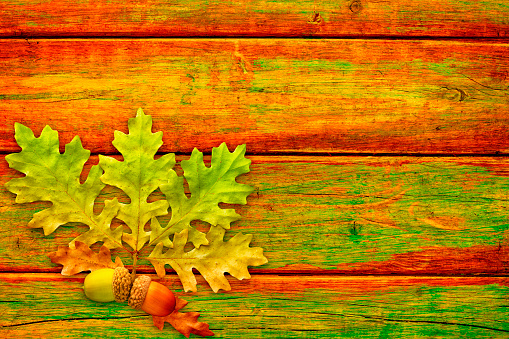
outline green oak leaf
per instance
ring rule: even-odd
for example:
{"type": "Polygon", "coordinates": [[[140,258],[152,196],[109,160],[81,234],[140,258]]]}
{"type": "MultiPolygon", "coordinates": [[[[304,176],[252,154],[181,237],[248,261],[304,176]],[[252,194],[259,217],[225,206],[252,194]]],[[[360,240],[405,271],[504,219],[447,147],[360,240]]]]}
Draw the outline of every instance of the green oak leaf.
{"type": "Polygon", "coordinates": [[[81,185],[80,176],[84,165],[90,155],[90,151],[84,149],[78,136],[65,146],[65,151],[62,155],[59,151],[59,143],[58,132],[47,126],[43,129],[39,138],[35,137],[31,129],[21,124],[15,123],[15,138],[22,151],[18,153],[8,154],[6,158],[10,167],[24,173],[24,177],[12,179],[5,184],[6,188],[16,195],[16,203],[23,203],[41,201],[48,201],[52,203],[51,207],[34,214],[33,219],[29,222],[29,226],[35,228],[43,228],[45,235],[51,234],[60,226],[70,222],[78,222],[89,226],[90,230],[77,239],[89,245],[101,241],[109,248],[121,247],[121,229],[111,229],[111,222],[119,210],[119,205],[116,199],[106,202],[103,210],[98,216],[93,213],[94,201],[105,185],[99,179],[103,171],[96,165],[92,167],[85,182],[81,185]]]}
{"type": "Polygon", "coordinates": [[[176,271],[183,285],[185,291],[196,291],[196,279],[193,273],[193,268],[197,269],[209,284],[213,291],[217,292],[221,289],[228,291],[232,289],[223,273],[227,272],[239,280],[251,278],[247,266],[257,266],[267,263],[267,259],[263,254],[263,249],[258,247],[249,247],[252,235],[237,234],[228,241],[222,241],[226,230],[220,227],[212,227],[207,234],[209,244],[186,252],[184,247],[188,241],[188,228],[175,235],[172,247],[163,253],[163,243],[158,244],[148,258],[155,268],[157,273],[161,277],[165,275],[164,265],[168,264],[176,271]]]}
{"type": "Polygon", "coordinates": [[[210,168],[203,163],[203,153],[194,148],[190,159],[181,162],[181,166],[184,172],[184,177],[188,183],[191,195],[187,197],[184,191],[184,178],[177,176],[174,172],[169,174],[168,181],[159,187],[165,196],[171,208],[171,219],[165,227],[161,227],[158,222],[152,222],[152,232],[150,238],[150,243],[155,244],[162,242],[164,246],[171,247],[170,236],[185,230],[189,231],[189,240],[196,247],[208,244],[205,233],[198,231],[190,225],[193,220],[200,220],[208,223],[213,226],[219,226],[225,229],[229,229],[232,222],[240,219],[240,215],[236,213],[234,209],[224,209],[219,207],[218,203],[237,204],[246,204],[246,197],[254,191],[251,186],[236,182],[236,178],[240,175],[249,172],[250,160],[244,157],[246,149],[245,145],[238,146],[231,154],[224,142],[218,147],[214,147],[212,151],[210,168]]]}
{"type": "Polygon", "coordinates": [[[117,187],[128,195],[130,203],[121,203],[117,218],[125,222],[131,231],[130,233],[123,233],[122,239],[135,251],[140,251],[150,238],[150,231],[145,231],[145,226],[150,219],[167,214],[169,204],[165,199],[152,202],[148,202],[149,195],[168,180],[169,176],[174,172],[172,168],[175,164],[175,155],[171,153],[166,154],[155,160],[154,156],[162,145],[162,132],[152,133],[152,117],[145,115],[140,107],[135,118],[131,118],[128,122],[129,135],[119,131],[115,131],[113,144],[123,156],[123,162],[111,157],[99,155],[99,166],[104,170],[104,174],[100,178],[103,183],[117,187]]]}

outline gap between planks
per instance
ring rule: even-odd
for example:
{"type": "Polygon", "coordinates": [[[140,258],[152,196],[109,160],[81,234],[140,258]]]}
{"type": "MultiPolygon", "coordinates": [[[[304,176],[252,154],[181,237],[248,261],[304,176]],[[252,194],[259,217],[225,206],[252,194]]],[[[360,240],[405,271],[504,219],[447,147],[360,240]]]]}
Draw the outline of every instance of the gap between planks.
{"type": "MultiPolygon", "coordinates": [[[[383,152],[379,153],[375,152],[358,152],[360,153],[350,152],[346,153],[342,152],[312,152],[290,151],[288,152],[246,152],[244,156],[289,157],[371,157],[398,157],[447,158],[473,157],[482,158],[486,157],[495,158],[509,158],[509,153],[502,153],[498,152],[490,153],[437,153],[397,153],[399,152],[391,153],[383,152]]],[[[175,154],[177,156],[191,156],[191,152],[159,152],[155,154],[156,157],[171,153],[175,154]]],[[[117,156],[121,156],[121,153],[107,152],[103,152],[99,153],[90,153],[91,157],[100,155],[117,156]]],[[[0,156],[4,156],[22,151],[20,149],[15,151],[8,151],[0,150],[0,156]]],[[[206,156],[210,156],[212,152],[208,151],[201,152],[206,156]]]]}
{"type": "Polygon", "coordinates": [[[290,40],[321,40],[325,39],[332,40],[392,40],[415,41],[450,41],[473,42],[488,42],[505,43],[509,42],[509,38],[505,37],[486,37],[464,36],[430,36],[380,35],[347,35],[329,34],[317,36],[315,35],[302,35],[290,36],[282,34],[262,35],[237,34],[231,35],[229,34],[204,36],[184,35],[141,35],[137,36],[120,34],[100,35],[89,35],[61,34],[56,36],[40,34],[22,34],[16,35],[1,36],[0,40],[63,40],[143,40],[161,40],[182,39],[205,40],[223,39],[230,40],[235,40],[239,39],[246,40],[254,39],[259,40],[281,39],[290,40]]]}
{"type": "MultiPolygon", "coordinates": [[[[320,288],[329,284],[348,284],[354,287],[360,284],[359,288],[362,288],[363,281],[371,283],[377,282],[381,286],[390,286],[420,283],[426,283],[436,285],[442,285],[449,281],[462,282],[459,284],[472,285],[480,285],[497,283],[504,286],[509,286],[509,275],[499,276],[440,276],[396,275],[342,275],[326,274],[314,275],[306,274],[303,280],[307,282],[308,286],[302,286],[297,288],[320,288]]],[[[15,283],[23,281],[70,281],[83,282],[85,277],[89,273],[81,273],[70,276],[65,276],[59,273],[25,272],[11,272],[13,273],[0,272],[0,281],[15,283]]],[[[253,275],[248,279],[238,280],[226,274],[231,284],[236,286],[233,290],[242,288],[242,286],[252,288],[259,284],[267,284],[273,281],[288,281],[298,285],[301,277],[297,275],[282,275],[276,272],[264,274],[254,274],[252,271],[253,275]]],[[[173,285],[177,279],[174,279],[177,275],[173,273],[167,273],[167,275],[161,279],[166,282],[171,281],[173,285]]],[[[197,278],[198,286],[206,286],[207,284],[201,275],[197,273],[197,278]]],[[[155,280],[159,278],[153,273],[138,271],[136,272],[151,275],[155,280]]]]}
{"type": "MultiPolygon", "coordinates": [[[[458,273],[439,273],[433,274],[428,272],[422,273],[418,272],[398,273],[376,272],[347,272],[339,270],[329,269],[286,269],[249,269],[249,273],[253,276],[268,277],[272,276],[285,277],[318,277],[322,278],[326,277],[333,278],[363,278],[367,277],[376,278],[469,278],[509,278],[509,274],[505,273],[496,274],[490,273],[466,273],[462,274],[458,273]]],[[[18,269],[13,269],[0,271],[0,276],[12,274],[17,275],[31,274],[38,275],[57,275],[63,278],[72,278],[80,275],[66,276],[60,274],[62,267],[57,267],[53,269],[32,269],[28,270],[18,269]]],[[[139,274],[156,275],[155,270],[144,267],[138,267],[136,271],[139,274]]],[[[166,270],[166,277],[177,278],[177,273],[172,270],[166,270]]],[[[199,271],[193,270],[194,274],[200,276],[199,271]]],[[[126,268],[131,269],[130,265],[126,265],[126,268]]],[[[224,276],[231,277],[227,272],[224,276]]],[[[81,274],[86,274],[89,272],[84,272],[81,274]]]]}

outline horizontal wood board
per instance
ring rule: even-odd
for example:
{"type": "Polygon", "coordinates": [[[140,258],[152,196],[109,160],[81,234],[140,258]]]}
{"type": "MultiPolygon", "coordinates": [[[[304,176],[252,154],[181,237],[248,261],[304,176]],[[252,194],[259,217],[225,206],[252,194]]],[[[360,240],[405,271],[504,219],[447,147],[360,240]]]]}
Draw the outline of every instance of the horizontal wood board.
{"type": "MultiPolygon", "coordinates": [[[[509,227],[507,204],[509,165],[507,158],[449,157],[338,157],[298,156],[290,157],[248,156],[252,161],[251,172],[240,177],[239,181],[253,186],[256,190],[248,199],[248,205],[235,207],[243,219],[234,223],[226,238],[240,232],[254,235],[253,246],[262,246],[270,263],[252,270],[260,273],[275,270],[287,273],[396,274],[466,275],[479,274],[509,274],[509,254],[507,238],[509,227]]],[[[51,263],[46,255],[87,230],[86,226],[62,227],[45,238],[41,229],[31,229],[27,226],[34,213],[49,205],[45,203],[14,204],[15,195],[6,191],[2,184],[21,174],[7,167],[3,156],[0,162],[1,189],[0,230],[5,236],[0,237],[0,271],[58,272],[58,266],[51,263]]],[[[95,203],[99,214],[105,200],[116,197],[125,203],[127,198],[119,191],[107,188],[95,203]]],[[[131,261],[125,252],[115,251],[128,265],[131,261]]],[[[148,261],[140,261],[143,270],[153,271],[148,261]]],[[[98,159],[94,155],[86,166],[85,173],[98,159]]],[[[154,193],[152,200],[164,199],[161,193],[154,193]]],[[[169,216],[159,218],[162,225],[169,220],[169,216]]],[[[189,156],[178,156],[178,163],[189,156]]],[[[208,226],[196,224],[206,231],[208,226]]],[[[140,256],[148,256],[149,252],[145,251],[140,256]]]]}
{"type": "MultiPolygon", "coordinates": [[[[232,281],[232,292],[213,294],[205,287],[192,294],[183,294],[173,276],[161,281],[184,299],[192,301],[183,311],[199,311],[201,315],[199,319],[208,323],[218,338],[258,338],[262,337],[307,338],[336,338],[411,337],[428,338],[446,337],[463,338],[506,338],[509,331],[507,315],[507,291],[509,284],[508,278],[453,278],[381,277],[289,276],[264,275],[240,282],[232,281]]],[[[153,326],[150,316],[120,303],[101,304],[86,299],[82,291],[83,275],[67,278],[57,274],[0,274],[0,309],[2,313],[0,332],[1,338],[101,336],[113,338],[135,337],[154,338],[182,338],[169,325],[161,332],[153,326]]]]}
{"type": "Polygon", "coordinates": [[[224,141],[230,144],[250,144],[250,152],[268,154],[294,153],[443,154],[507,154],[509,149],[509,44],[503,43],[439,41],[238,39],[128,39],[44,40],[0,40],[0,71],[4,75],[0,87],[0,151],[9,152],[17,149],[12,136],[14,122],[20,122],[34,129],[47,124],[62,132],[62,140],[67,143],[75,135],[88,136],[88,147],[95,153],[117,153],[111,144],[113,129],[126,130],[126,122],[140,106],[154,118],[154,129],[165,131],[163,152],[189,152],[197,145],[206,151],[224,141]]]}
{"type": "Polygon", "coordinates": [[[321,37],[343,36],[358,37],[396,36],[411,37],[482,37],[503,38],[509,36],[509,6],[505,0],[467,1],[443,0],[390,1],[350,0],[285,1],[281,0],[197,1],[182,0],[124,1],[120,0],[78,1],[65,0],[49,1],[29,1],[5,0],[0,6],[0,37],[81,36],[177,37],[212,36],[321,37]]]}

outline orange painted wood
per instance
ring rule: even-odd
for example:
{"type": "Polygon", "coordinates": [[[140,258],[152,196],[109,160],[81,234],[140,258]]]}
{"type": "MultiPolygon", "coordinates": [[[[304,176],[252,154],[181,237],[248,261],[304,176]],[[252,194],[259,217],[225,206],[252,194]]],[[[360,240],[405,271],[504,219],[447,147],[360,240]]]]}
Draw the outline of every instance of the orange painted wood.
{"type": "Polygon", "coordinates": [[[483,1],[471,0],[461,1],[449,0],[385,1],[353,0],[285,1],[281,0],[199,1],[180,0],[176,1],[155,0],[151,1],[128,1],[116,0],[82,1],[58,0],[49,2],[5,0],[0,6],[0,36],[36,37],[41,36],[88,36],[165,37],[228,36],[325,37],[344,36],[363,37],[384,36],[435,37],[507,37],[509,33],[509,8],[505,0],[491,0],[483,1]]]}
{"type": "Polygon", "coordinates": [[[61,131],[61,140],[67,142],[78,134],[93,153],[116,153],[111,144],[114,129],[125,131],[127,119],[134,116],[138,106],[154,117],[154,129],[164,131],[165,146],[160,151],[190,152],[197,144],[205,152],[224,141],[232,145],[248,143],[250,152],[269,154],[285,152],[344,153],[381,153],[484,154],[507,153],[509,149],[509,108],[507,101],[509,90],[509,45],[504,43],[436,41],[240,39],[97,40],[0,40],[0,70],[4,78],[0,85],[0,151],[9,152],[17,149],[13,137],[13,124],[18,121],[39,132],[45,124],[61,131]]]}

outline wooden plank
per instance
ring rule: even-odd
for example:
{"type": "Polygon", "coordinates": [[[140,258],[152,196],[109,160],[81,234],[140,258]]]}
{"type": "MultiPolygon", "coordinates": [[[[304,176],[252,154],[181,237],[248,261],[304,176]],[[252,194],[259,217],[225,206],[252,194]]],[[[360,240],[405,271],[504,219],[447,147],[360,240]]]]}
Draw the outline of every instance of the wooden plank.
{"type": "MultiPolygon", "coordinates": [[[[470,157],[321,157],[302,156],[293,157],[249,156],[252,161],[251,172],[238,180],[251,185],[257,190],[248,199],[248,204],[236,209],[243,219],[234,223],[227,236],[240,232],[254,234],[253,246],[262,246],[270,263],[252,270],[256,272],[318,273],[371,274],[509,274],[508,216],[509,164],[506,158],[470,157]]],[[[19,174],[8,168],[2,157],[0,161],[0,233],[0,270],[26,272],[58,272],[60,268],[50,263],[46,254],[67,243],[86,230],[85,226],[63,227],[45,238],[41,229],[28,229],[27,225],[34,213],[45,207],[47,203],[15,204],[14,197],[2,184],[19,174]]],[[[117,198],[125,200],[119,192],[106,189],[96,203],[98,210],[105,199],[117,198]]],[[[141,261],[141,269],[154,272],[148,261],[141,261]]],[[[113,252],[122,256],[127,265],[132,262],[124,253],[113,252]]],[[[164,199],[159,192],[153,199],[164,199]]],[[[188,156],[178,156],[178,163],[188,156]]],[[[97,163],[97,158],[93,157],[89,163],[97,163]]],[[[144,251],[141,256],[147,256],[150,252],[144,251]]],[[[168,218],[161,219],[162,226],[168,218]]]]}
{"type": "MultiPolygon", "coordinates": [[[[189,301],[188,310],[201,312],[200,320],[207,322],[217,337],[236,338],[282,337],[289,338],[377,338],[381,337],[458,338],[506,338],[509,331],[507,307],[508,278],[439,278],[391,277],[286,276],[262,275],[240,282],[232,281],[232,292],[215,294],[205,287],[193,294],[184,294],[175,280],[162,281],[179,296],[189,301]]],[[[84,275],[67,279],[55,274],[0,274],[0,292],[2,316],[0,320],[1,338],[92,337],[178,337],[172,328],[167,326],[162,333],[152,325],[150,317],[142,312],[130,309],[126,304],[114,303],[101,304],[87,300],[81,290],[84,275]]]]}
{"type": "Polygon", "coordinates": [[[490,0],[484,1],[468,0],[459,2],[454,0],[380,1],[353,0],[343,1],[326,0],[322,1],[241,0],[235,1],[171,1],[157,0],[140,2],[116,0],[110,1],[81,1],[61,0],[49,2],[2,0],[0,23],[0,36],[177,36],[283,36],[292,37],[313,36],[320,37],[343,36],[390,36],[507,37],[509,30],[509,8],[504,0],[490,0]]]}
{"type": "Polygon", "coordinates": [[[230,144],[248,143],[253,153],[295,152],[378,153],[429,153],[438,154],[507,153],[509,149],[509,106],[507,102],[509,91],[509,45],[502,43],[435,41],[295,40],[262,39],[234,40],[213,39],[139,40],[93,40],[1,40],[0,45],[2,81],[0,88],[0,150],[8,152],[18,149],[13,139],[13,123],[20,122],[39,132],[46,123],[62,132],[62,140],[68,142],[78,133],[92,152],[115,153],[111,144],[114,129],[125,131],[127,119],[134,116],[137,108],[141,107],[154,118],[154,130],[164,130],[164,151],[190,152],[196,145],[207,151],[224,141],[230,144]]]}

